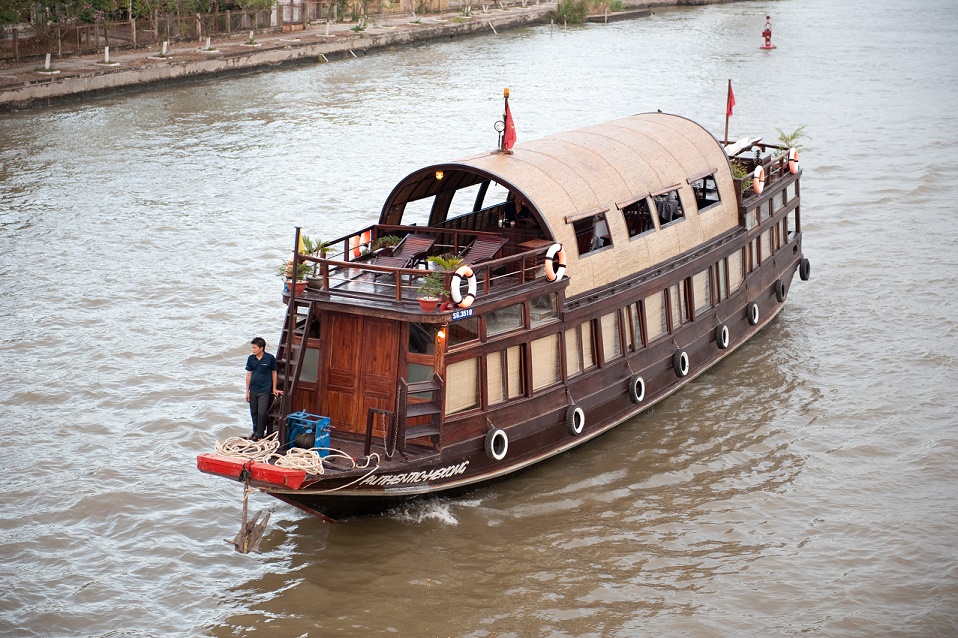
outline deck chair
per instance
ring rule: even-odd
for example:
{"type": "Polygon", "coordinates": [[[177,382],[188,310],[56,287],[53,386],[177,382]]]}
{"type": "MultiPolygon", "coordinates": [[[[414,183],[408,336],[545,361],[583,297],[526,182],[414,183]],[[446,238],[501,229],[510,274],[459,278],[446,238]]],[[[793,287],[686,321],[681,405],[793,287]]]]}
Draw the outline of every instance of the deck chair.
{"type": "Polygon", "coordinates": [[[432,236],[410,233],[405,236],[393,249],[388,255],[378,255],[371,263],[376,265],[397,268],[411,268],[417,260],[427,253],[436,241],[436,237],[432,236]]]}
{"type": "Polygon", "coordinates": [[[495,236],[479,236],[461,252],[459,256],[468,264],[473,265],[492,259],[508,241],[504,236],[497,235],[495,236]]]}

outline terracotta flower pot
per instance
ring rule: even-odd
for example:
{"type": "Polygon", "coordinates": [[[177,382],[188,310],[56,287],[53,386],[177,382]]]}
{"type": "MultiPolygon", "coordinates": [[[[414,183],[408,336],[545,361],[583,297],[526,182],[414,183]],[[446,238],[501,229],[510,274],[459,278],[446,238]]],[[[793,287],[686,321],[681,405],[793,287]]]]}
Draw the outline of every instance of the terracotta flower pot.
{"type": "Polygon", "coordinates": [[[420,297],[418,300],[420,306],[423,312],[435,312],[438,308],[441,302],[441,300],[437,298],[424,298],[420,297]]]}

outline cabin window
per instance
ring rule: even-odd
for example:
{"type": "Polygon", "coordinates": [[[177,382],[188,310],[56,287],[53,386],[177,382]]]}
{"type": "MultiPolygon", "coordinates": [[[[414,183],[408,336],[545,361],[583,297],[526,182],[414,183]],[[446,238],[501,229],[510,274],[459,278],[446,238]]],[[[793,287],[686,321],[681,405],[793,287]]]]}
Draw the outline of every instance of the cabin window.
{"type": "Polygon", "coordinates": [[[414,354],[433,355],[435,351],[434,346],[436,335],[439,329],[438,324],[431,324],[409,323],[409,352],[414,354]]]}
{"type": "Polygon", "coordinates": [[[771,217],[774,211],[774,199],[770,199],[768,202],[760,207],[761,216],[760,217],[760,221],[764,221],[763,222],[771,217]]]}
{"type": "Polygon", "coordinates": [[[611,236],[604,211],[603,213],[581,219],[573,222],[573,226],[579,255],[581,256],[608,246],[612,245],[611,236]]]}
{"type": "Polygon", "coordinates": [[[500,334],[523,327],[523,304],[515,304],[495,311],[490,312],[485,315],[486,332],[487,337],[489,337],[500,334]]]}
{"type": "Polygon", "coordinates": [[[649,204],[647,198],[643,198],[622,208],[622,213],[628,232],[630,238],[636,237],[655,230],[655,225],[649,204]]]}
{"type": "MultiPolygon", "coordinates": [[[[316,348],[311,348],[307,347],[304,358],[301,372],[299,377],[300,381],[311,383],[316,383],[318,379],[319,363],[319,350],[316,348]]],[[[300,355],[301,345],[294,345],[292,351],[293,361],[298,361],[300,355]]]]}
{"type": "Polygon", "coordinates": [[[492,405],[500,403],[509,399],[523,396],[522,351],[522,346],[517,345],[505,350],[491,354],[487,358],[487,375],[488,403],[492,405]]]}
{"type": "Polygon", "coordinates": [[[553,293],[548,294],[533,298],[530,305],[531,315],[531,327],[535,327],[558,317],[557,304],[557,296],[553,293]]]}
{"type": "Polygon", "coordinates": [[[681,325],[689,321],[686,300],[686,289],[685,280],[681,280],[680,282],[669,287],[668,291],[671,311],[671,322],[672,330],[678,329],[681,325]]]}
{"type": "Polygon", "coordinates": [[[697,319],[711,308],[710,268],[708,268],[696,274],[692,277],[692,289],[695,308],[695,315],[697,319]]]}
{"type": "Polygon", "coordinates": [[[448,327],[448,346],[451,347],[472,341],[478,339],[478,317],[469,317],[451,323],[448,327]]]}
{"type": "Polygon", "coordinates": [[[728,292],[732,293],[738,290],[744,279],[743,258],[746,251],[743,247],[743,249],[731,253],[727,259],[728,285],[728,292]]]}
{"type": "Polygon", "coordinates": [[[450,415],[479,406],[478,371],[479,370],[478,357],[446,365],[446,407],[445,414],[450,415]]]}
{"type": "Polygon", "coordinates": [[[757,214],[756,209],[751,209],[746,212],[745,217],[745,227],[748,231],[753,228],[757,225],[757,214]]]}
{"type": "Polygon", "coordinates": [[[565,332],[566,348],[567,376],[574,376],[595,366],[593,334],[591,321],[587,321],[565,332]]]}
{"type": "Polygon", "coordinates": [[[769,229],[761,234],[761,259],[763,262],[770,258],[774,252],[773,247],[773,229],[769,229]]]}
{"type": "Polygon", "coordinates": [[[642,330],[641,321],[642,311],[640,301],[630,305],[626,308],[627,314],[627,320],[631,330],[626,336],[630,342],[632,350],[640,350],[643,346],[642,330]]]}
{"type": "Polygon", "coordinates": [[[721,202],[715,175],[713,174],[694,181],[690,183],[694,193],[698,210],[701,211],[721,202]]]}
{"type": "Polygon", "coordinates": [[[557,383],[561,380],[560,372],[559,333],[532,341],[532,372],[533,390],[536,391],[557,383]]]}
{"type": "Polygon", "coordinates": [[[678,189],[659,194],[654,197],[655,204],[660,224],[663,227],[682,220],[685,216],[678,189]]]}
{"type": "Polygon", "coordinates": [[[602,331],[603,351],[603,360],[608,361],[623,355],[621,344],[619,328],[619,320],[617,311],[601,316],[600,323],[602,331]]]}
{"type": "Polygon", "coordinates": [[[665,291],[660,291],[646,298],[644,303],[645,309],[647,335],[648,343],[665,334],[668,330],[668,324],[666,312],[666,307],[664,302],[665,296],[665,291]]]}
{"type": "Polygon", "coordinates": [[[798,196],[798,183],[797,181],[787,185],[784,191],[785,201],[786,203],[791,201],[798,196]]]}
{"type": "Polygon", "coordinates": [[[716,292],[717,296],[716,303],[720,303],[729,297],[729,292],[727,276],[729,265],[727,258],[723,258],[716,263],[716,292]]]}
{"type": "Polygon", "coordinates": [[[746,261],[748,272],[752,272],[759,264],[759,260],[758,249],[759,239],[755,238],[747,244],[747,250],[746,261]]]}

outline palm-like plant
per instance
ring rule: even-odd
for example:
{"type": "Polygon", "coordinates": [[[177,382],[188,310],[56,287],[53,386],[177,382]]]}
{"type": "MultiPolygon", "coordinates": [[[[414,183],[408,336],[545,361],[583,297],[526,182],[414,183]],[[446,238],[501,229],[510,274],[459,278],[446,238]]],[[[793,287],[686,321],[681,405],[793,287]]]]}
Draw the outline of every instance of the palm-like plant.
{"type": "Polygon", "coordinates": [[[775,128],[779,135],[779,141],[781,145],[787,148],[794,148],[799,151],[803,146],[797,140],[804,139],[811,139],[805,132],[806,125],[803,125],[791,133],[787,133],[781,129],[775,128]]]}

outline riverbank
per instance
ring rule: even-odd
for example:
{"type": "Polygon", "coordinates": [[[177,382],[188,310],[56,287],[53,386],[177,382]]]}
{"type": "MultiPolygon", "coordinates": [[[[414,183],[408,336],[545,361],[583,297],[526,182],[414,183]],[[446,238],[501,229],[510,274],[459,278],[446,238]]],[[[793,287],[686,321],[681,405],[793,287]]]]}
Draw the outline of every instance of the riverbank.
{"type": "Polygon", "coordinates": [[[56,59],[51,64],[52,72],[43,71],[43,62],[31,61],[0,67],[0,111],[24,109],[126,91],[149,85],[160,85],[192,79],[253,72],[267,68],[290,65],[324,63],[355,57],[376,50],[430,40],[484,33],[492,34],[542,22],[556,10],[554,3],[473,12],[471,16],[465,17],[459,12],[417,17],[400,15],[377,19],[362,31],[355,30],[352,23],[312,24],[294,32],[257,35],[253,44],[249,44],[245,35],[237,34],[234,39],[213,41],[208,51],[205,43],[177,43],[163,56],[159,48],[122,50],[111,54],[108,65],[103,58],[90,56],[56,59]]]}

